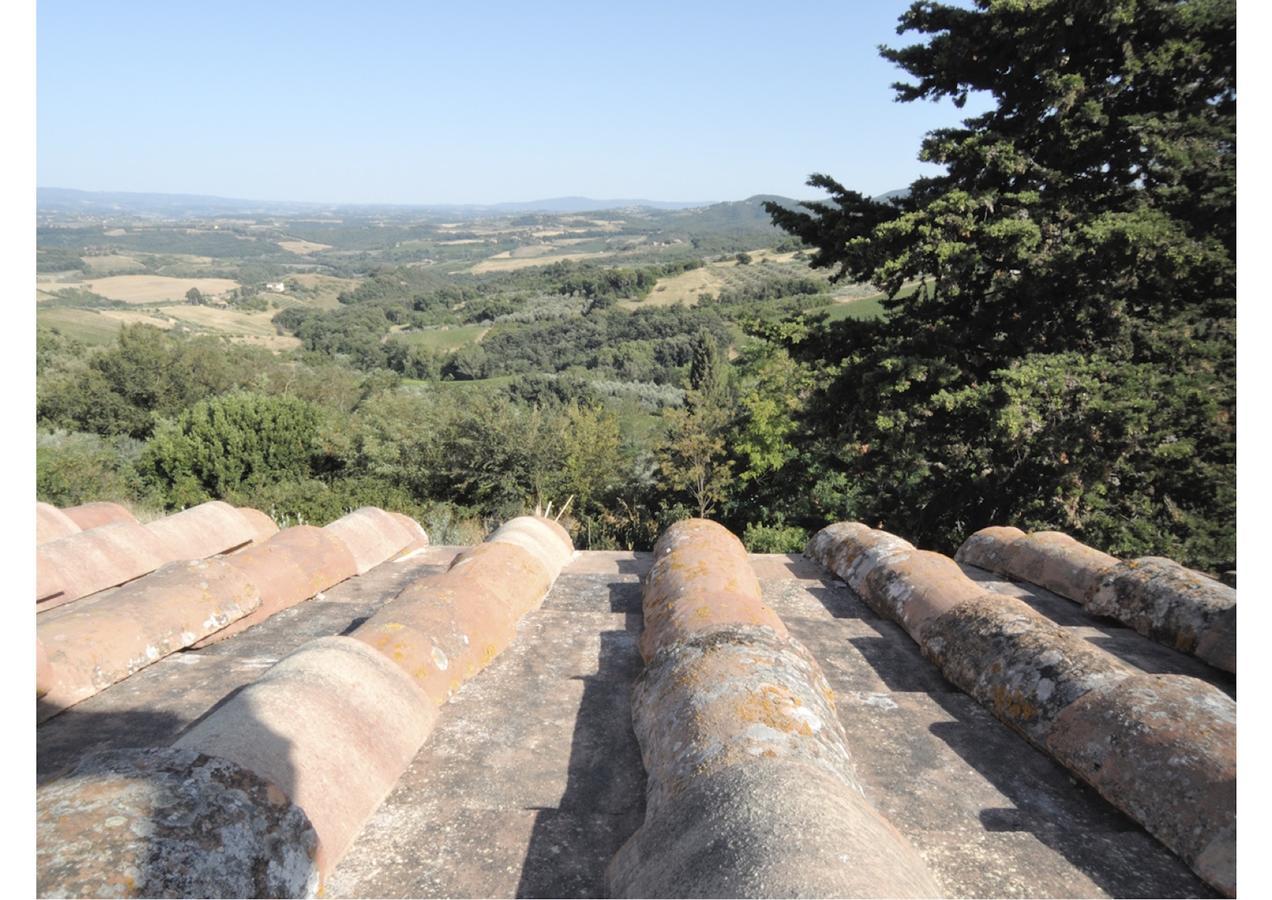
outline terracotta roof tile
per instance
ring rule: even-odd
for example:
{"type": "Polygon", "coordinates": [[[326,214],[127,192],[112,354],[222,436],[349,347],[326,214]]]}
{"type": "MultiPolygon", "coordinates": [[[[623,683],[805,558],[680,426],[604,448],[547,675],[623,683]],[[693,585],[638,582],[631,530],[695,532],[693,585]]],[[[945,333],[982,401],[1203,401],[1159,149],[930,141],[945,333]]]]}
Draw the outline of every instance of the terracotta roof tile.
{"type": "Polygon", "coordinates": [[[36,544],[40,545],[79,532],[82,527],[77,523],[62,510],[48,503],[36,502],[36,544]]]}
{"type": "MultiPolygon", "coordinates": [[[[460,599],[475,593],[499,598],[485,616],[465,617],[463,604],[450,608],[456,625],[437,618],[430,623],[437,634],[463,629],[470,657],[457,652],[453,667],[440,659],[435,645],[393,639],[429,600],[407,590],[349,637],[332,637],[303,646],[185,732],[175,746],[225,760],[264,779],[301,810],[319,838],[312,860],[319,873],[329,872],[407,766],[432,727],[438,701],[419,687],[425,668],[450,669],[461,679],[483,668],[512,636],[508,626],[540,602],[573,549],[557,524],[527,517],[506,523],[486,543],[457,556],[444,574],[425,575],[416,585],[443,579],[460,599]]],[[[419,538],[410,528],[379,510],[365,508],[339,522],[327,535],[344,542],[369,567],[419,538]]],[[[46,871],[48,889],[61,891],[80,886],[79,871],[97,871],[100,854],[119,855],[111,846],[130,847],[132,829],[102,835],[106,851],[93,841],[70,839],[48,853],[57,860],[56,871],[46,871]]],[[[58,639],[65,622],[90,623],[124,596],[134,619],[145,614],[134,595],[164,594],[160,572],[76,612],[52,619],[41,639],[44,645],[75,646],[73,638],[58,639]]],[[[89,807],[117,775],[90,760],[71,776],[81,788],[82,802],[89,807]]],[[[222,870],[219,857],[189,863],[203,866],[195,880],[215,893],[232,892],[242,873],[222,870]]],[[[40,814],[75,818],[76,796],[50,789],[40,814]]],[[[54,677],[54,685],[39,702],[68,705],[78,699],[54,677]]],[[[156,852],[187,860],[185,837],[172,834],[156,852]]],[[[275,855],[309,859],[305,846],[279,846],[275,855]]],[[[231,558],[215,562],[250,585],[231,558]]],[[[137,885],[140,891],[156,890],[164,875],[137,885]]],[[[204,805],[196,796],[177,814],[192,813],[204,805]]],[[[133,755],[119,762],[129,772],[140,757],[133,755]]],[[[137,656],[126,652],[111,658],[127,658],[130,667],[137,656]]],[[[137,633],[120,625],[134,644],[137,633]]],[[[43,831],[56,833],[46,817],[43,831]]]]}
{"type": "Polygon", "coordinates": [[[357,574],[363,574],[423,536],[423,530],[407,516],[395,516],[383,510],[372,507],[362,507],[323,527],[326,531],[344,543],[354,558],[357,568],[357,574]]]}
{"type": "Polygon", "coordinates": [[[239,514],[246,519],[253,532],[252,543],[259,543],[271,537],[279,531],[279,527],[270,516],[258,510],[248,507],[236,507],[239,514]]]}
{"type": "Polygon", "coordinates": [[[82,529],[86,530],[117,522],[137,522],[136,517],[125,507],[120,504],[112,502],[99,501],[66,508],[64,512],[70,518],[82,529]]]}
{"type": "MultiPolygon", "coordinates": [[[[210,557],[258,541],[265,532],[262,514],[250,509],[250,515],[223,502],[211,501],[141,526],[130,516],[37,545],[37,611],[48,610],[138,578],[169,562],[210,557]]],[[[95,508],[86,514],[96,520],[117,514],[116,504],[89,504],[95,508]]]]}
{"type": "Polygon", "coordinates": [[[47,601],[45,608],[63,604],[131,580],[154,570],[172,558],[160,537],[151,529],[136,523],[118,522],[74,534],[38,546],[36,552],[36,602],[47,601]]]}
{"type": "Polygon", "coordinates": [[[250,545],[228,556],[225,560],[258,587],[263,602],[256,610],[192,645],[197,648],[224,640],[263,621],[276,613],[312,597],[357,574],[354,558],[343,542],[321,528],[302,525],[283,530],[264,541],[250,545]]]}
{"type": "MultiPolygon", "coordinates": [[[[1000,720],[1049,753],[1170,847],[1209,883],[1227,895],[1235,894],[1236,702],[1206,682],[1180,675],[1139,677],[1132,666],[1066,630],[1016,597],[981,589],[955,566],[915,566],[908,563],[923,551],[912,551],[876,561],[864,577],[863,598],[877,611],[899,622],[949,680],[977,699],[1000,720]]],[[[1008,534],[1009,548],[1001,554],[1007,568],[1029,573],[1033,582],[1075,593],[1093,589],[1117,560],[1055,532],[1019,537],[1008,534]]],[[[866,533],[843,533],[838,543],[852,545],[839,554],[843,576],[861,564],[852,557],[873,542],[866,533]]],[[[834,559],[833,541],[813,541],[813,549],[824,559],[834,559]]],[[[984,551],[984,534],[976,552],[984,551]]]]}
{"type": "Polygon", "coordinates": [[[941,891],[916,849],[865,800],[834,705],[834,695],[815,659],[761,600],[761,588],[740,541],[720,525],[703,520],[685,520],[670,527],[658,541],[643,600],[646,627],[642,650],[649,662],[633,697],[633,719],[648,776],[645,821],[615,856],[606,873],[608,896],[845,896],[932,897],[941,891]]]}
{"type": "Polygon", "coordinates": [[[37,636],[48,655],[48,682],[37,684],[39,718],[44,719],[94,694],[167,655],[189,645],[259,607],[261,600],[257,587],[225,559],[210,559],[172,562],[94,602],[76,604],[59,613],[38,617],[37,636]]]}
{"type": "MultiPolygon", "coordinates": [[[[172,566],[38,616],[37,689],[54,706],[87,679],[126,676],[38,726],[39,892],[95,895],[132,877],[131,894],[313,893],[321,873],[325,896],[596,896],[608,892],[684,893],[686,884],[744,893],[939,893],[952,896],[1198,896],[1217,888],[1231,893],[1234,678],[1042,589],[970,565],[969,554],[996,568],[1016,535],[1003,528],[959,550],[962,565],[857,523],[839,523],[814,536],[808,552],[828,566],[789,555],[751,555],[712,522],[682,522],[660,540],[659,555],[573,551],[559,524],[543,519],[513,520],[476,548],[429,548],[418,524],[391,512],[359,510],[332,528],[295,527],[197,564],[257,590],[260,606],[200,639],[179,610],[213,609],[172,566]],[[253,798],[237,814],[263,837],[212,861],[182,825],[149,830],[163,793],[215,835],[238,833],[219,797],[253,798]],[[694,861],[699,839],[725,848],[694,861]],[[137,828],[106,828],[108,817],[134,818],[137,828]],[[1118,809],[1128,810],[1154,834],[1129,825],[1118,809]],[[266,869],[278,876],[265,889],[254,878],[266,869]],[[1101,792],[1074,788],[1075,775],[1101,792]]],[[[1118,563],[1110,572],[1137,572],[1138,583],[1096,585],[1149,609],[1176,571],[1118,563]]],[[[1035,559],[1037,577],[1066,590],[1084,570],[1035,559]]],[[[1101,558],[1049,537],[1065,560],[1101,558]]],[[[163,823],[183,821],[164,799],[163,823]]]]}
{"type": "Polygon", "coordinates": [[[256,540],[258,532],[257,523],[250,520],[236,508],[221,501],[209,501],[151,522],[146,527],[161,540],[167,559],[198,559],[228,551],[256,540]]]}
{"type": "Polygon", "coordinates": [[[987,528],[969,537],[955,556],[959,560],[1040,586],[1076,602],[1095,614],[1115,618],[1159,643],[1196,656],[1225,671],[1236,672],[1236,590],[1168,559],[1152,557],[1123,561],[1082,544],[1059,532],[1039,532],[1028,535],[1014,528],[987,528]]]}

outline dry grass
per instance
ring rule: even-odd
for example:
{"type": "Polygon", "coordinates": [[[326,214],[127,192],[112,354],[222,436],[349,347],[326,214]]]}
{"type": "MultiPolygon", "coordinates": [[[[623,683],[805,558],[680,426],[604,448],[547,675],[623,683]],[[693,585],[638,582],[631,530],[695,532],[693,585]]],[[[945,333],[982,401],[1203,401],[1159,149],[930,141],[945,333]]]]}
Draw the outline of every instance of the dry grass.
{"type": "Polygon", "coordinates": [[[514,256],[520,251],[532,248],[518,248],[514,251],[506,251],[495,255],[474,265],[471,270],[474,273],[511,271],[527,267],[547,265],[558,261],[589,259],[614,255],[606,252],[556,253],[550,252],[556,248],[547,247],[548,254],[533,256],[514,256]]]}
{"type": "Polygon", "coordinates": [[[192,287],[207,295],[219,295],[239,286],[231,279],[215,278],[179,278],[149,275],[127,275],[88,280],[73,284],[65,284],[61,287],[80,287],[105,297],[128,303],[150,303],[184,300],[185,295],[192,287]]]}
{"type": "Polygon", "coordinates": [[[124,324],[145,324],[164,329],[172,328],[176,323],[172,318],[157,310],[101,310],[101,315],[106,318],[124,324]]]}
{"type": "Polygon", "coordinates": [[[104,255],[102,256],[86,256],[82,257],[94,274],[105,274],[143,267],[144,263],[133,257],[122,255],[104,255]]]}
{"type": "Polygon", "coordinates": [[[631,308],[643,305],[662,306],[677,304],[694,305],[698,302],[699,295],[705,293],[717,294],[725,282],[722,271],[726,264],[713,264],[659,279],[652,292],[642,301],[622,301],[621,305],[631,308]]]}
{"type": "Polygon", "coordinates": [[[204,334],[223,335],[234,341],[268,348],[272,350],[286,350],[300,346],[301,340],[289,335],[278,335],[274,326],[270,321],[273,311],[247,311],[208,306],[195,306],[180,304],[148,310],[102,310],[101,316],[120,325],[142,323],[165,329],[181,326],[193,332],[204,334]]]}
{"type": "Polygon", "coordinates": [[[314,289],[317,293],[300,296],[289,294],[284,296],[303,305],[326,309],[339,308],[338,296],[341,292],[350,291],[356,288],[359,282],[357,279],[344,279],[312,273],[288,276],[287,280],[296,282],[305,288],[314,289]]]}
{"type": "Polygon", "coordinates": [[[294,240],[278,241],[278,245],[284,250],[299,255],[306,255],[325,250],[331,249],[331,245],[329,245],[305,240],[295,239],[294,240]]]}
{"type": "Polygon", "coordinates": [[[90,345],[104,345],[112,343],[122,324],[93,310],[58,308],[56,309],[38,309],[37,314],[37,325],[42,326],[54,327],[67,336],[90,345]]]}
{"type": "Polygon", "coordinates": [[[275,336],[275,327],[270,320],[274,311],[249,311],[211,306],[194,306],[188,305],[164,307],[163,312],[175,320],[198,330],[235,336],[245,336],[266,337],[275,336]]]}

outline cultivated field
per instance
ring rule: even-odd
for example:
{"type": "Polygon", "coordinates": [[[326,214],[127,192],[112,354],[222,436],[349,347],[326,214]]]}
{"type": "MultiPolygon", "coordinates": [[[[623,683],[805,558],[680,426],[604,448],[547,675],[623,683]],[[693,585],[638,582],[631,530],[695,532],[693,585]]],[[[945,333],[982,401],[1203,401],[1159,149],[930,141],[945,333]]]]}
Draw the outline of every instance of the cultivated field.
{"type": "Polygon", "coordinates": [[[722,270],[726,264],[714,264],[660,279],[648,297],[641,301],[622,301],[621,305],[633,308],[645,304],[658,306],[675,304],[694,305],[698,302],[699,296],[704,293],[716,294],[725,282],[722,270]]]}
{"type": "Polygon", "coordinates": [[[142,304],[169,301],[183,301],[187,292],[192,288],[196,288],[205,295],[217,296],[237,287],[238,283],[230,279],[216,278],[181,278],[153,275],[124,275],[70,282],[49,279],[37,281],[37,291],[49,292],[69,288],[83,289],[108,298],[128,303],[142,304]]]}
{"type": "Polygon", "coordinates": [[[66,308],[37,309],[37,326],[55,328],[66,336],[92,346],[106,345],[112,343],[121,326],[119,321],[109,318],[94,310],[66,308]]]}
{"type": "Polygon", "coordinates": [[[298,293],[290,293],[276,298],[281,302],[287,299],[303,305],[331,309],[339,307],[338,297],[340,293],[354,290],[359,283],[358,279],[339,278],[311,273],[288,276],[287,280],[299,284],[303,290],[298,293]]]}
{"type": "Polygon", "coordinates": [[[115,272],[133,270],[145,267],[143,262],[135,257],[114,254],[98,256],[85,256],[81,258],[88,264],[94,275],[99,274],[109,275],[115,272]]]}
{"type": "Polygon", "coordinates": [[[470,343],[479,343],[489,330],[489,326],[479,325],[469,325],[465,326],[447,326],[394,333],[394,337],[411,345],[424,347],[436,351],[452,351],[470,343]]]}
{"type": "Polygon", "coordinates": [[[546,253],[528,256],[514,256],[518,251],[538,248],[531,248],[520,248],[516,251],[506,251],[495,255],[474,265],[471,270],[475,274],[486,272],[500,272],[511,271],[534,266],[541,266],[561,261],[590,259],[615,255],[604,251],[569,253],[553,253],[551,247],[545,248],[546,253]]]}
{"type": "MultiPolygon", "coordinates": [[[[746,280],[749,273],[764,271],[753,267],[767,261],[793,269],[799,264],[794,258],[794,252],[778,253],[770,249],[756,249],[748,252],[752,259],[750,266],[739,266],[735,258],[710,263],[704,267],[661,278],[649,296],[641,301],[622,301],[620,305],[630,308],[646,305],[662,306],[676,304],[695,305],[702,294],[717,295],[720,290],[746,280]]],[[[799,271],[804,272],[807,267],[801,267],[799,271]]]]}
{"type": "Polygon", "coordinates": [[[277,241],[278,245],[286,251],[300,255],[305,255],[326,250],[331,249],[331,245],[296,239],[291,240],[277,241]]]}

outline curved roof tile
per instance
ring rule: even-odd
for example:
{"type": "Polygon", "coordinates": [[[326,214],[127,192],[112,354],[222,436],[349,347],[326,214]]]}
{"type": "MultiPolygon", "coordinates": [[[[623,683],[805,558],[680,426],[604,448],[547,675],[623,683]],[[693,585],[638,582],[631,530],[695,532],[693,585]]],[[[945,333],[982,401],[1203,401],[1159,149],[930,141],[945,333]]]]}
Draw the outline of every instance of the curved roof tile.
{"type": "Polygon", "coordinates": [[[357,565],[357,574],[362,574],[398,553],[413,543],[419,536],[401,521],[405,516],[399,518],[381,509],[373,507],[362,507],[325,526],[325,530],[344,543],[352,554],[357,565]]]}
{"type": "Polygon", "coordinates": [[[71,535],[80,531],[82,527],[63,511],[50,504],[42,502],[36,502],[36,544],[39,545],[71,535]]]}
{"type": "Polygon", "coordinates": [[[137,522],[136,518],[131,511],[119,503],[104,501],[97,501],[66,508],[64,512],[82,529],[86,530],[117,522],[137,522]]]}

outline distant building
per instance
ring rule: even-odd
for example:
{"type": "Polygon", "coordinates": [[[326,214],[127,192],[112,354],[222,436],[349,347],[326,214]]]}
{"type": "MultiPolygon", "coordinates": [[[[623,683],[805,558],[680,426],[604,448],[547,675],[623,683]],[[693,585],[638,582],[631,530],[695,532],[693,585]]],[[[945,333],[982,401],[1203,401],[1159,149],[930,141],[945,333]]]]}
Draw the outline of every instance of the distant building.
{"type": "Polygon", "coordinates": [[[265,284],[265,289],[268,291],[282,293],[286,291],[286,286],[284,282],[271,282],[265,284]]]}

